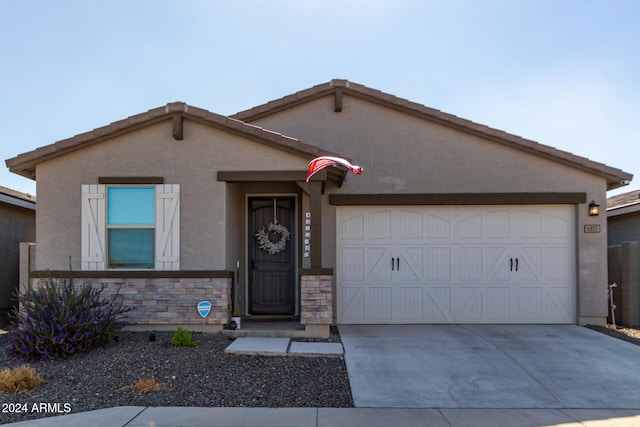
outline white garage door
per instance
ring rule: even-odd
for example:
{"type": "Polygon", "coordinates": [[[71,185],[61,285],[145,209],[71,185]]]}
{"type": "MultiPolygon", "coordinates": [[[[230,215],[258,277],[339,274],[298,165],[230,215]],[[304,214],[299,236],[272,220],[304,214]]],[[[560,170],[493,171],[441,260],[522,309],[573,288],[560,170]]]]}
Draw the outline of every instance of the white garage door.
{"type": "Polygon", "coordinates": [[[338,323],[575,323],[576,309],[574,211],[571,205],[485,207],[337,207],[337,298],[338,323]]]}

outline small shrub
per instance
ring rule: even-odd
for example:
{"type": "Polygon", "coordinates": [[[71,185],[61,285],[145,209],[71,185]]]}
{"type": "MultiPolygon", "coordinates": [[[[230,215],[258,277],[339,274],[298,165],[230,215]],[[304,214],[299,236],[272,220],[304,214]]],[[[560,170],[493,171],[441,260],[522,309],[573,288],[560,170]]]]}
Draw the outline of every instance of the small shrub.
{"type": "Polygon", "coordinates": [[[126,324],[126,313],[134,309],[100,296],[104,288],[94,288],[89,282],[79,286],[75,286],[72,279],[48,279],[41,280],[39,287],[20,295],[20,307],[14,311],[13,316],[17,322],[17,330],[11,340],[12,351],[17,357],[28,360],[49,359],[65,359],[75,354],[85,353],[97,347],[109,344],[126,324]]]}
{"type": "Polygon", "coordinates": [[[124,389],[128,389],[137,391],[142,394],[145,394],[149,392],[156,391],[162,389],[165,385],[165,383],[158,382],[154,377],[149,379],[141,379],[136,382],[128,387],[124,387],[124,389]]]}
{"type": "Polygon", "coordinates": [[[15,368],[5,368],[0,371],[0,392],[5,394],[21,392],[34,389],[40,385],[42,380],[40,374],[31,367],[27,365],[23,365],[15,368]]]}
{"type": "Polygon", "coordinates": [[[171,340],[172,345],[177,346],[197,346],[197,342],[193,341],[191,333],[179,327],[174,333],[171,340]]]}

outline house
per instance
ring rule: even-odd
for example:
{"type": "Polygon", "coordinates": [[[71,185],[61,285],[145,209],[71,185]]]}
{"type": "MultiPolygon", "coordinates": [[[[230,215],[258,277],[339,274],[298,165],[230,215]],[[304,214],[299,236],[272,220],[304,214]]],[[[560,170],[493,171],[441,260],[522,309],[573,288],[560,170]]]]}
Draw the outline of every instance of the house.
{"type": "Polygon", "coordinates": [[[617,307],[615,313],[616,322],[628,325],[640,325],[640,189],[630,191],[607,198],[608,256],[608,283],[615,283],[616,287],[613,291],[614,302],[617,307]]]}
{"type": "Polygon", "coordinates": [[[589,203],[605,204],[607,190],[618,188],[633,177],[626,172],[344,80],[334,80],[226,117],[178,101],[6,160],[12,172],[37,180],[38,195],[36,266],[31,278],[66,270],[71,256],[75,278],[102,284],[136,308],[132,319],[141,328],[196,326],[203,322],[195,309],[198,300],[209,300],[213,307],[205,322],[212,331],[227,323],[231,301],[245,317],[291,316],[300,320],[309,335],[325,335],[331,323],[604,323],[608,305],[602,288],[607,279],[605,215],[589,215],[589,203]],[[309,160],[322,155],[341,156],[364,168],[363,175],[351,175],[342,167],[328,167],[304,182],[309,160]]]}
{"type": "Polygon", "coordinates": [[[35,240],[36,206],[36,200],[34,196],[0,186],[0,269],[1,273],[0,278],[0,311],[10,310],[17,304],[16,294],[19,287],[20,255],[20,242],[30,242],[35,240]]]}
{"type": "Polygon", "coordinates": [[[607,200],[608,245],[611,246],[620,244],[626,241],[635,241],[640,242],[640,188],[632,191],[627,192],[610,197],[607,200]]]}

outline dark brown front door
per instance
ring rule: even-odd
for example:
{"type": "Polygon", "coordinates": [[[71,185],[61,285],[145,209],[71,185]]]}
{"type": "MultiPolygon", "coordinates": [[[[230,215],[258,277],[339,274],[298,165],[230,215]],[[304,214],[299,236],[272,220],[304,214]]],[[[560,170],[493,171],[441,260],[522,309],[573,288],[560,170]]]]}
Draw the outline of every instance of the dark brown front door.
{"type": "Polygon", "coordinates": [[[249,270],[249,314],[284,315],[295,315],[295,199],[290,197],[256,197],[249,199],[249,234],[248,238],[249,270]]]}

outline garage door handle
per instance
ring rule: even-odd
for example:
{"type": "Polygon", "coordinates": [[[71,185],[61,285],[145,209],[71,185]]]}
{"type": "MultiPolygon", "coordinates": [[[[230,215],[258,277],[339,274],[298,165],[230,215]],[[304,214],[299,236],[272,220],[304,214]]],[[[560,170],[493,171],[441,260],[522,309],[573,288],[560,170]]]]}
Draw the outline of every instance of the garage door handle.
{"type": "Polygon", "coordinates": [[[395,258],[395,260],[392,256],[391,261],[392,267],[392,271],[398,270],[399,272],[400,266],[400,260],[399,258],[395,258]]]}
{"type": "Polygon", "coordinates": [[[510,271],[513,271],[513,258],[510,258],[510,271]]]}
{"type": "Polygon", "coordinates": [[[395,269],[395,264],[393,256],[391,259],[392,269],[393,272],[395,269]]]}
{"type": "Polygon", "coordinates": [[[396,258],[397,268],[398,272],[400,269],[400,258],[398,258],[400,257],[396,258]]]}
{"type": "Polygon", "coordinates": [[[516,267],[516,273],[518,270],[518,262],[519,264],[518,258],[516,258],[515,269],[516,267]]]}

